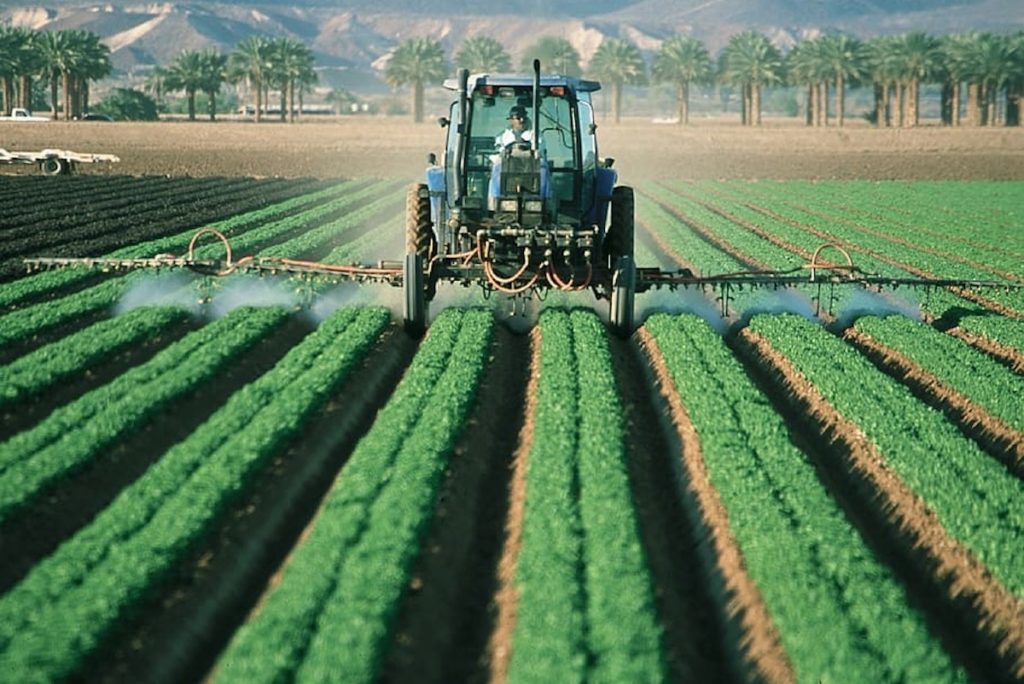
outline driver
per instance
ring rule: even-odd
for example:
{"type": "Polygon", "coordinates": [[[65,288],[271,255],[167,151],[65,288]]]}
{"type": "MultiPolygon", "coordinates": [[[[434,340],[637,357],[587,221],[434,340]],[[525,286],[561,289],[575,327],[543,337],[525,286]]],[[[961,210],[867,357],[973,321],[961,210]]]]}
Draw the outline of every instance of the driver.
{"type": "Polygon", "coordinates": [[[532,131],[529,124],[529,120],[526,115],[526,108],[520,105],[516,105],[510,108],[508,119],[508,128],[496,137],[495,142],[496,149],[499,151],[504,150],[509,144],[521,142],[530,142],[532,139],[532,131]]]}

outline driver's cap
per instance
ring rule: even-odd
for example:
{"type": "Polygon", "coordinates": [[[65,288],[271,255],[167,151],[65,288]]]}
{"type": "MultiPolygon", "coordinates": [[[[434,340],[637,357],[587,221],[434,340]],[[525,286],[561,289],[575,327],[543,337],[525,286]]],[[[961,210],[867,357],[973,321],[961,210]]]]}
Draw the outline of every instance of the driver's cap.
{"type": "Polygon", "coordinates": [[[508,118],[519,117],[517,118],[525,119],[526,115],[526,108],[520,105],[514,105],[509,111],[508,118]]]}

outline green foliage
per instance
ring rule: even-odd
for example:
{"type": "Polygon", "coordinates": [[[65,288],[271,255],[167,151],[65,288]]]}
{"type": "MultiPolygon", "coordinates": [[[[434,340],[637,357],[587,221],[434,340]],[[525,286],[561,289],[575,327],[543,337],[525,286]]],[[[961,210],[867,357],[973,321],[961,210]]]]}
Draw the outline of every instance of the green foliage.
{"type": "Polygon", "coordinates": [[[515,580],[519,596],[509,672],[510,682],[593,681],[662,681],[666,675],[649,571],[642,546],[625,461],[624,426],[604,327],[592,312],[549,309],[540,316],[541,353],[533,443],[528,459],[522,541],[515,580]]]}
{"type": "Polygon", "coordinates": [[[455,66],[466,68],[473,72],[485,72],[489,73],[502,72],[507,72],[511,70],[511,58],[501,43],[491,36],[480,35],[466,40],[462,47],[455,57],[455,66]]]}
{"type": "MultiPolygon", "coordinates": [[[[307,419],[332,395],[377,338],[390,316],[384,309],[342,309],[284,357],[270,372],[232,396],[228,403],[183,442],[172,449],[91,523],[40,564],[19,584],[0,599],[0,666],[19,682],[51,680],[68,677],[104,642],[116,625],[215,523],[221,514],[288,439],[298,433],[307,419]]],[[[238,315],[267,317],[271,310],[238,315]]]]}
{"type": "Polygon", "coordinates": [[[658,315],[648,318],[646,328],[653,335],[669,369],[674,386],[700,438],[701,452],[710,480],[727,512],[729,528],[741,551],[745,568],[759,589],[800,682],[876,681],[964,681],[966,676],[949,661],[919,613],[910,605],[898,580],[877,560],[816,474],[814,465],[790,443],[785,424],[718,335],[698,317],[658,315]],[[828,634],[829,648],[821,648],[821,634],[828,634]]]}
{"type": "Polygon", "coordinates": [[[547,73],[555,73],[568,76],[582,76],[582,70],[580,66],[580,54],[567,39],[553,36],[543,36],[525,50],[519,68],[526,73],[532,72],[532,64],[534,59],[540,59],[542,72],[547,73]]]}
{"type": "Polygon", "coordinates": [[[157,104],[152,98],[141,92],[127,88],[114,88],[106,98],[92,109],[96,112],[108,114],[116,120],[123,121],[154,121],[158,119],[157,104]]]}
{"type": "Polygon", "coordinates": [[[217,666],[218,681],[278,681],[284,679],[332,679],[349,682],[374,682],[391,636],[391,628],[433,512],[444,470],[473,402],[479,380],[485,370],[493,320],[490,311],[449,309],[438,317],[401,383],[355,450],[324,503],[311,534],[291,559],[277,588],[269,596],[259,614],[238,632],[217,666]]]}

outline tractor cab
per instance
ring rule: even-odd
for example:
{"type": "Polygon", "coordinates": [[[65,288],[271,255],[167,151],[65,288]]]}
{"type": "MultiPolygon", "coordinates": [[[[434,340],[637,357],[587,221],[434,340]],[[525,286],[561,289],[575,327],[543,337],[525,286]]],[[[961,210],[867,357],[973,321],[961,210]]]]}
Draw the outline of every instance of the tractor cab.
{"type": "MultiPolygon", "coordinates": [[[[465,75],[445,82],[445,87],[460,93],[442,124],[448,128],[442,168],[427,176],[430,192],[436,198],[432,212],[436,229],[453,224],[477,226],[570,227],[596,227],[598,240],[604,236],[608,203],[617,172],[599,163],[591,93],[601,88],[598,82],[557,75],[537,76],[536,81],[525,75],[465,75]],[[525,134],[517,139],[505,132],[510,130],[509,113],[514,110],[525,112],[525,134]]],[[[437,235],[439,241],[460,250],[458,235],[437,235]]]]}

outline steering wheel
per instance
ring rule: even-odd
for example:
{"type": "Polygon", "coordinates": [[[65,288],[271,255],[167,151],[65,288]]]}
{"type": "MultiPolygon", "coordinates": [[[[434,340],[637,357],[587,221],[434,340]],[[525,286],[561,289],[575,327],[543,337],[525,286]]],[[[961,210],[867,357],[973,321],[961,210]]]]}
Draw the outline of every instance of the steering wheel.
{"type": "Polygon", "coordinates": [[[513,141],[506,144],[503,151],[506,154],[514,150],[523,151],[529,151],[531,147],[530,141],[520,140],[518,141],[513,141]]]}

